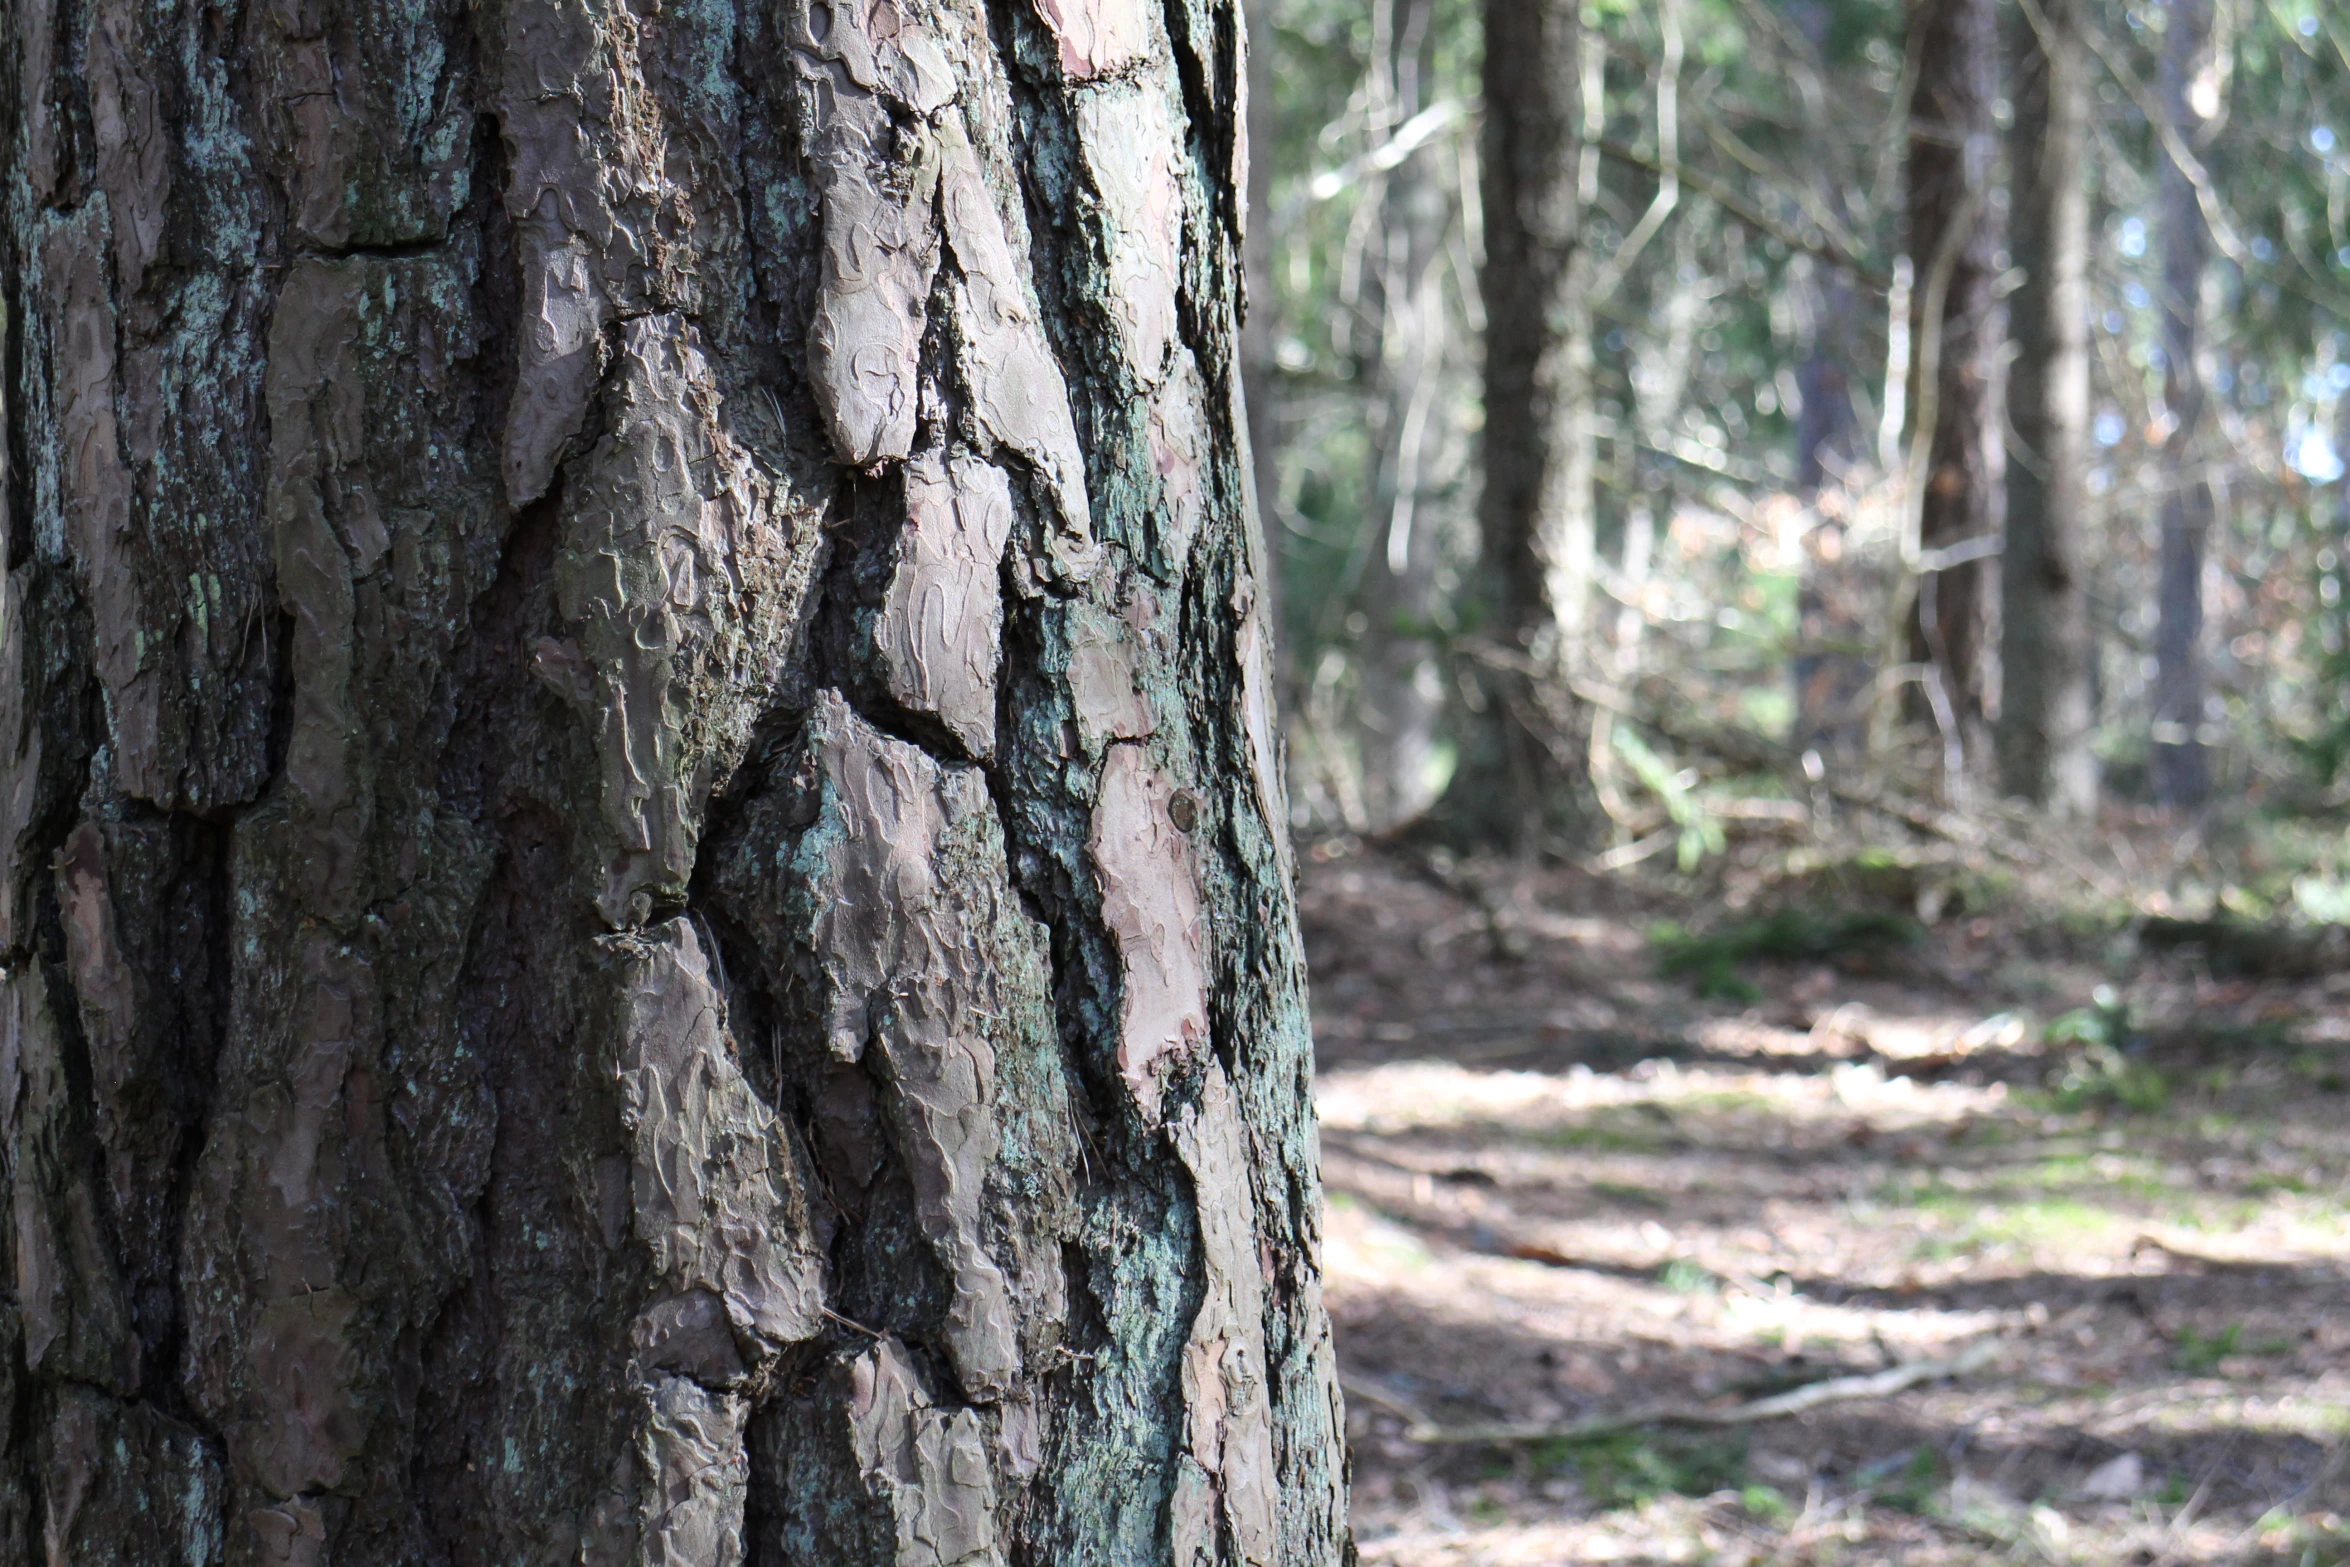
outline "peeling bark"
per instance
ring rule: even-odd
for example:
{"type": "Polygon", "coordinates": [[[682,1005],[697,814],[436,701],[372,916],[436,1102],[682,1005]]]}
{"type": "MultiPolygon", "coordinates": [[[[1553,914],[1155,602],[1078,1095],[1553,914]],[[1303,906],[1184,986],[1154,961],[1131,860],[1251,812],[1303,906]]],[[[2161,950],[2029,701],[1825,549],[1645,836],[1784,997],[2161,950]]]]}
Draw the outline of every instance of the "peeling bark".
{"type": "Polygon", "coordinates": [[[13,1287],[0,1293],[0,1560],[99,1567],[391,1564],[1336,1563],[1343,1551],[1342,1423],[1315,1272],[1320,1222],[1304,998],[1238,421],[1239,19],[1225,0],[786,0],[633,8],[598,0],[272,0],[243,12],[17,0],[1,104],[8,559],[0,593],[0,1213],[13,1287]]]}
{"type": "Polygon", "coordinates": [[[938,717],[972,756],[984,758],[993,752],[1002,620],[1000,566],[1014,523],[1013,502],[1006,476],[992,465],[958,452],[948,457],[928,453],[905,472],[907,522],[876,635],[892,695],[909,708],[938,717]]]}

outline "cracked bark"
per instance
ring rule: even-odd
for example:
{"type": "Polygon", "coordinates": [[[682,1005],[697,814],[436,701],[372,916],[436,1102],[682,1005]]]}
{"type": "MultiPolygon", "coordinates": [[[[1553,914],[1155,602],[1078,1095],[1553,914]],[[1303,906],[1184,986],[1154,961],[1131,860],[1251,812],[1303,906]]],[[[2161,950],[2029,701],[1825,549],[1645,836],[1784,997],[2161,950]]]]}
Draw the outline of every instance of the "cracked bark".
{"type": "Polygon", "coordinates": [[[0,581],[0,1195],[11,1287],[0,1299],[0,1560],[117,1567],[351,1563],[1328,1563],[1344,1551],[1340,1409],[1316,1274],[1319,1224],[1306,1025],[1236,379],[1243,46],[1230,0],[714,0],[650,10],[597,0],[282,0],[245,8],[15,0],[2,80],[6,578],[0,581]]]}

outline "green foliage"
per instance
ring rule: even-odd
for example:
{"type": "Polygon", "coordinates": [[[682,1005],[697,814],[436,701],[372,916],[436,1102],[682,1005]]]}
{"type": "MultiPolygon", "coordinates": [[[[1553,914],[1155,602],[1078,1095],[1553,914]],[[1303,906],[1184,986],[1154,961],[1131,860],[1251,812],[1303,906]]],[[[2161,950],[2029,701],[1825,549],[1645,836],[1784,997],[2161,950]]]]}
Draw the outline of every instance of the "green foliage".
{"type": "Polygon", "coordinates": [[[1605,1508],[1637,1505],[1664,1495],[1706,1496],[1722,1490],[1737,1490],[1745,1499],[1747,1443],[1743,1434],[1634,1431],[1580,1441],[1557,1440],[1543,1444],[1534,1452],[1536,1465],[1549,1470],[1572,1469],[1580,1479],[1588,1497],[1605,1508]]]}
{"type": "Polygon", "coordinates": [[[1665,1264],[1658,1272],[1656,1281],[1661,1288],[1675,1294],[1712,1297],[1719,1294],[1721,1281],[1702,1266],[1686,1258],[1675,1258],[1665,1264]]]}
{"type": "Polygon", "coordinates": [[[2129,1060],[2107,1046],[2088,1047],[2071,1058],[2053,1075],[2050,1085],[2053,1107],[2068,1113],[2115,1106],[2138,1114],[2154,1114],[2167,1106],[2171,1090],[2167,1075],[2146,1063],[2129,1060]]]}
{"type": "Polygon", "coordinates": [[[2267,1357],[2290,1354],[2295,1346],[2288,1340],[2277,1338],[2246,1340],[2243,1323],[2229,1323],[2208,1334],[2200,1332],[2191,1324],[2183,1326],[2173,1343],[2171,1361],[2173,1368],[2187,1375],[2210,1375],[2227,1359],[2239,1355],[2267,1357]]]}
{"type": "Polygon", "coordinates": [[[1756,919],[1734,923],[1709,933],[1693,934],[1667,922],[1654,927],[1649,935],[1663,976],[1689,979],[1700,997],[1736,1000],[1753,1000],[1760,991],[1737,971],[1753,961],[1845,961],[1877,958],[1917,940],[1918,928],[1910,920],[1878,910],[1790,908],[1756,919]]]}
{"type": "Polygon", "coordinates": [[[2185,1374],[2198,1376],[2211,1374],[2224,1359],[2237,1353],[2242,1331],[2241,1324],[2228,1324],[2209,1334],[2202,1333],[2190,1324],[2181,1329],[2174,1342],[2171,1360],[2173,1368],[2185,1374]]]}
{"type": "Polygon", "coordinates": [[[2044,1034],[2047,1042],[2065,1052],[2047,1080],[2053,1105],[2066,1113],[2112,1106],[2145,1115],[2160,1111],[2169,1101],[2171,1086],[2164,1073],[2131,1054],[2139,1046],[2126,1005],[2110,987],[2100,986],[2090,1006],[2065,1013],[2052,1021],[2044,1034]]]}
{"type": "Polygon", "coordinates": [[[1589,1188],[1593,1195],[1622,1205],[1662,1213],[1670,1210],[1674,1204],[1667,1195],[1644,1187],[1606,1181],[1593,1181],[1589,1188]]]}
{"type": "Polygon", "coordinates": [[[1632,769],[1637,779],[1660,800],[1678,831],[1677,861],[1684,875],[1694,871],[1707,853],[1720,854],[1726,849],[1726,838],[1720,823],[1707,813],[1695,792],[1693,776],[1672,770],[1630,725],[1616,725],[1612,732],[1615,751],[1632,769]]]}
{"type": "Polygon", "coordinates": [[[2111,986],[2100,986],[2093,994],[2092,1005],[2065,1013],[2050,1022],[2043,1034],[2047,1043],[2060,1046],[2123,1048],[2134,1041],[2128,1008],[2111,986]]]}
{"type": "Polygon", "coordinates": [[[1855,1475],[1856,1483],[1872,1492],[1875,1502],[1895,1510],[1919,1515],[1929,1511],[1942,1489],[1943,1464],[1933,1449],[1922,1445],[1863,1466],[1855,1475]]]}

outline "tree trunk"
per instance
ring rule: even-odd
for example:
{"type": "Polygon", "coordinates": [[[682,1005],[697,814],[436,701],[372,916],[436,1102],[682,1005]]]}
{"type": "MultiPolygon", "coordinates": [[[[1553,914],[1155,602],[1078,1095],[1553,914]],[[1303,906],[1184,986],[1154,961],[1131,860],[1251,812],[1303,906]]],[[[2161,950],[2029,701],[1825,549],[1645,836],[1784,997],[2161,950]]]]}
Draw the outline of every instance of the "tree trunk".
{"type": "Polygon", "coordinates": [[[1482,204],[1486,255],[1480,283],[1487,317],[1480,517],[1489,638],[1498,655],[1485,683],[1485,710],[1468,737],[1448,810],[1467,837],[1492,844],[1517,844],[1570,818],[1578,781],[1562,770],[1581,750],[1546,714],[1539,673],[1558,661],[1562,600],[1575,573],[1577,545],[1567,537],[1575,508],[1581,407],[1572,323],[1578,306],[1578,70],[1575,0],[1485,0],[1484,13],[1482,204]]]}
{"type": "Polygon", "coordinates": [[[1805,338],[1795,380],[1801,403],[1795,422],[1797,490],[1808,497],[1844,473],[1855,460],[1860,428],[1851,385],[1851,368],[1858,358],[1854,329],[1863,305],[1849,270],[1823,263],[1813,265],[1806,301],[1805,338]]]}
{"type": "Polygon", "coordinates": [[[1319,1287],[1309,1048],[1235,386],[1240,55],[1230,0],[622,6],[606,0],[287,0],[247,10],[16,0],[4,99],[8,566],[0,643],[0,1113],[14,1293],[0,1299],[0,1560],[65,1564],[1335,1563],[1344,1547],[1339,1410],[1319,1287]]]}
{"type": "MultiPolygon", "coordinates": [[[[1442,703],[1429,632],[1436,617],[1441,516],[1429,481],[1448,417],[1442,382],[1454,330],[1444,283],[1445,245],[1453,215],[1449,193],[1430,167],[1435,151],[1425,147],[1405,158],[1384,180],[1369,312],[1377,323],[1370,430],[1373,469],[1366,525],[1372,529],[1361,592],[1370,626],[1360,654],[1360,735],[1365,803],[1372,828],[1390,829],[1418,818],[1433,801],[1432,774],[1442,703]]],[[[1392,0],[1388,7],[1389,53],[1371,66],[1383,76],[1388,132],[1424,109],[1435,58],[1432,0],[1392,0]]]]}
{"type": "MultiPolygon", "coordinates": [[[[1841,475],[1859,455],[1859,430],[1851,377],[1861,358],[1857,335],[1862,303],[1849,268],[1810,258],[1799,258],[1800,360],[1794,373],[1801,405],[1796,414],[1796,485],[1807,497],[1841,475]]],[[[1824,146],[1833,134],[1827,65],[1831,55],[1836,11],[1826,0],[1790,0],[1786,12],[1810,49],[1798,101],[1804,106],[1803,130],[1824,146]]],[[[1832,161],[1823,160],[1810,175],[1820,203],[1854,228],[1850,193],[1832,161]]]]}
{"type": "Polygon", "coordinates": [[[2087,161],[2090,102],[2078,0],[2039,0],[2019,24],[2012,156],[2016,206],[2014,259],[2025,279],[2011,302],[2017,351],[2008,385],[2016,450],[2008,467],[2006,540],[2002,571],[2002,689],[1997,738],[2002,788],[2064,817],[2087,818],[2097,808],[2097,765],[2089,744],[2091,725],[2085,510],[2090,390],[2088,266],[2090,214],[2087,161]]]}
{"type": "MultiPolygon", "coordinates": [[[[2213,515],[2212,491],[2195,466],[2205,400],[2200,368],[2200,297],[2210,238],[2194,182],[2166,139],[2162,144],[2157,196],[2160,243],[2164,405],[2170,425],[2162,450],[2156,667],[2151,757],[2157,801],[2179,809],[2199,808],[2209,794],[2209,774],[2203,738],[2205,719],[2202,578],[2205,547],[2213,515]]],[[[2218,104],[2198,107],[2197,76],[2208,64],[2212,29],[2211,0],[2169,0],[2161,77],[2162,98],[2172,135],[2192,147],[2218,104]]]]}
{"type": "MultiPolygon", "coordinates": [[[[1866,619],[1879,594],[1860,558],[1844,553],[1844,498],[1828,492],[1843,485],[1864,451],[1853,377],[1864,361],[1858,333],[1865,302],[1849,267],[1800,256],[1794,266],[1799,360],[1793,374],[1799,402],[1794,421],[1796,493],[1817,507],[1807,534],[1798,597],[1798,635],[1790,671],[1794,686],[1796,743],[1824,766],[1842,762],[1865,741],[1865,699],[1874,676],[1866,619]]],[[[1825,0],[1791,0],[1787,12],[1809,47],[1803,129],[1824,146],[1833,134],[1829,71],[1836,12],[1825,0]]],[[[1856,229],[1848,185],[1832,161],[1823,159],[1810,175],[1820,203],[1856,229]]]]}
{"type": "MultiPolygon", "coordinates": [[[[1920,282],[1912,308],[1912,343],[1927,342],[1928,278],[1945,255],[1950,269],[1940,317],[1936,385],[1918,542],[1928,552],[1996,535],[2001,525],[2004,458],[1999,357],[2003,320],[1995,293],[2003,226],[1989,198],[1995,148],[1993,106],[1998,90],[1998,30],[1994,0],[1911,0],[1911,53],[1916,62],[1906,166],[1908,242],[1920,282]]],[[[1976,560],[1921,574],[1911,630],[1911,656],[1936,677],[1970,755],[1985,712],[1984,649],[1988,602],[1986,562],[1976,560]]],[[[1909,406],[1922,411],[1927,405],[1920,380],[1926,354],[1914,357],[1909,406]]]]}

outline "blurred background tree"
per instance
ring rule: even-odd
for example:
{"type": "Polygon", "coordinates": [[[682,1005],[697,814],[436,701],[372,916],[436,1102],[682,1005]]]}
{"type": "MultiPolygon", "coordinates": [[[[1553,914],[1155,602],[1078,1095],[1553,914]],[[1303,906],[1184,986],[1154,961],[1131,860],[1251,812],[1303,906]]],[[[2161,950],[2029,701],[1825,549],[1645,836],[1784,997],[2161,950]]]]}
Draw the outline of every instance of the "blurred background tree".
{"type": "Polygon", "coordinates": [[[1896,792],[1941,808],[2018,797],[2062,814],[2235,800],[2309,813],[2344,804],[2350,322],[2350,13],[2315,0],[1594,0],[1479,6],[1469,0],[1258,0],[1255,272],[1250,332],[1258,476],[1282,593],[1295,807],[1302,830],[1568,844],[1627,862],[1896,792]],[[1488,98],[1538,89],[1564,133],[1551,155],[1492,167],[1520,110],[1488,98]],[[1494,724],[1517,725],[1531,802],[1493,768],[1494,724]],[[1530,201],[1569,237],[1528,247],[1530,201]]]}

